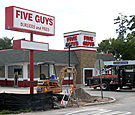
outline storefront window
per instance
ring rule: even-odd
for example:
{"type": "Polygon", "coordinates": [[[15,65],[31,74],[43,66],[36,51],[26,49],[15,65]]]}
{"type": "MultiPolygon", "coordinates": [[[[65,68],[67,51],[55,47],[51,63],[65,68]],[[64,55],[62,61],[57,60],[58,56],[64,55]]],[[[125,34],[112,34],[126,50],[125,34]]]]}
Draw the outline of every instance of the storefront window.
{"type": "Polygon", "coordinates": [[[0,78],[4,78],[5,76],[5,71],[4,66],[0,66],[0,78]]]}
{"type": "Polygon", "coordinates": [[[20,68],[16,68],[18,69],[14,69],[14,73],[18,72],[18,75],[22,75],[22,69],[20,68]]]}

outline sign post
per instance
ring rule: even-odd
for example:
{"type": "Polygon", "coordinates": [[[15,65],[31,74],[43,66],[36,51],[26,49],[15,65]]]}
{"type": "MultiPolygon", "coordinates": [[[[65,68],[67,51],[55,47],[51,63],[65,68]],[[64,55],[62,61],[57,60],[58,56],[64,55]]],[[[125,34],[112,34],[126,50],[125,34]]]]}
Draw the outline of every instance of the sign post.
{"type": "MultiPolygon", "coordinates": [[[[68,63],[69,68],[70,66],[70,47],[73,45],[66,44],[66,48],[67,46],[69,48],[69,52],[68,63]]],[[[69,79],[69,86],[70,84],[70,73],[68,73],[69,79]]]]}
{"type": "Polygon", "coordinates": [[[101,87],[100,85],[101,91],[101,95],[103,100],[103,93],[102,86],[102,82],[101,71],[104,67],[104,63],[102,59],[98,59],[95,64],[95,66],[100,72],[100,81],[101,87]]]}
{"type": "Polygon", "coordinates": [[[34,82],[34,51],[40,51],[47,52],[48,50],[48,43],[44,43],[36,42],[33,41],[33,34],[32,32],[30,36],[31,40],[30,41],[24,40],[14,40],[13,43],[13,49],[16,50],[18,49],[23,50],[29,50],[30,52],[30,83],[29,81],[30,85],[30,94],[33,94],[33,90],[34,84],[33,86],[34,82]]]}
{"type": "Polygon", "coordinates": [[[5,8],[5,29],[10,30],[24,32],[30,33],[30,41],[22,40],[14,40],[13,43],[13,49],[28,50],[30,51],[30,94],[33,94],[34,72],[34,51],[41,51],[45,52],[49,50],[48,49],[49,45],[47,43],[43,43],[35,42],[33,40],[33,34],[35,34],[47,36],[54,36],[55,34],[55,18],[56,17],[52,16],[37,12],[22,8],[14,6],[10,6],[5,8]]]}
{"type": "MultiPolygon", "coordinates": [[[[34,51],[32,50],[30,50],[30,82],[33,82],[34,80],[34,51]]],[[[34,84],[30,83],[30,94],[33,94],[33,85],[34,84]]],[[[30,37],[30,41],[33,42],[33,33],[31,33],[30,37]]]]}

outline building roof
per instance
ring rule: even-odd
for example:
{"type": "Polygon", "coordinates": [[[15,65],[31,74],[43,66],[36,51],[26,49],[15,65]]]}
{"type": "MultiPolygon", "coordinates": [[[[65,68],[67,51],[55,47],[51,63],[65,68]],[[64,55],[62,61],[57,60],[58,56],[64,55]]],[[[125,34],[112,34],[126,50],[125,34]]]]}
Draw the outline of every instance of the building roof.
{"type": "MultiPolygon", "coordinates": [[[[0,65],[10,64],[15,63],[21,63],[28,62],[29,64],[30,56],[30,52],[25,50],[13,50],[12,49],[8,50],[0,51],[0,65]]],[[[68,53],[67,51],[49,50],[49,52],[40,52],[34,51],[34,61],[35,63],[49,61],[53,61],[57,63],[58,64],[68,64],[68,53]]],[[[105,54],[97,53],[97,59],[102,59],[104,61],[115,61],[115,59],[112,54],[105,54]]],[[[73,64],[79,64],[79,62],[75,52],[70,52],[70,63],[73,64]]]]}
{"type": "Polygon", "coordinates": [[[97,53],[97,59],[102,59],[104,61],[115,61],[116,60],[112,54],[107,54],[103,53],[105,54],[99,53],[97,53]]]}
{"type": "Polygon", "coordinates": [[[66,34],[79,32],[92,33],[96,34],[96,32],[87,31],[81,30],[76,30],[78,31],[74,31],[63,33],[66,34]]]}
{"type": "MultiPolygon", "coordinates": [[[[29,62],[30,58],[29,56],[30,52],[25,50],[7,50],[3,51],[0,51],[0,63],[1,65],[6,64],[18,63],[23,62],[29,62]]],[[[49,50],[49,52],[40,52],[34,51],[34,61],[35,63],[47,61],[55,61],[57,63],[61,64],[65,64],[67,63],[68,65],[68,52],[64,51],[49,50]]],[[[70,52],[70,57],[71,55],[70,62],[72,64],[79,64],[79,62],[75,53],[74,52],[70,52]]]]}

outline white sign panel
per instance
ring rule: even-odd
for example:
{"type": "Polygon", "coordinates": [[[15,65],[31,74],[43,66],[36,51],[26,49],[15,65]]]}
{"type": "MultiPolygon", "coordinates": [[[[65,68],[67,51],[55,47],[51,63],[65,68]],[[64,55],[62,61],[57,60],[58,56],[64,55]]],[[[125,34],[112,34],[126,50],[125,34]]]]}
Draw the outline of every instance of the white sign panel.
{"type": "Polygon", "coordinates": [[[21,41],[21,48],[24,49],[34,50],[43,51],[48,51],[48,44],[40,43],[27,41],[21,41]]]}
{"type": "Polygon", "coordinates": [[[55,33],[55,17],[41,13],[36,12],[34,11],[28,10],[21,8],[13,6],[9,7],[6,8],[6,30],[7,29],[9,29],[17,31],[32,32],[36,34],[47,35],[54,35],[55,33]],[[10,18],[10,20],[7,19],[8,18],[10,18]]]}
{"type": "Polygon", "coordinates": [[[13,48],[14,50],[18,49],[25,50],[29,50],[40,51],[44,51],[44,52],[48,51],[49,47],[48,43],[35,42],[31,41],[23,40],[14,40],[13,43],[13,48]]]}

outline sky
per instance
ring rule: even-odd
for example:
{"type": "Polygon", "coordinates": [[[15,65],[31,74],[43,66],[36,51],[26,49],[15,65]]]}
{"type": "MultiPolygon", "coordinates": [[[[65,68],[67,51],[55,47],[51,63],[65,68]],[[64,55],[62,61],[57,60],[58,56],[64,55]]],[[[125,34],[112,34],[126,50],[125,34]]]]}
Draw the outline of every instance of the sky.
{"type": "Polygon", "coordinates": [[[30,40],[30,34],[28,33],[13,31],[9,30],[5,30],[5,7],[12,6],[16,6],[27,9],[31,10],[50,15],[55,17],[55,36],[48,36],[35,35],[34,33],[34,41],[43,42],[49,43],[49,49],[63,50],[64,48],[64,39],[63,35],[64,33],[73,31],[82,30],[94,32],[96,32],[96,47],[103,40],[111,38],[117,38],[116,29],[119,27],[116,25],[114,25],[114,19],[120,14],[118,13],[123,13],[123,15],[128,15],[126,16],[135,15],[135,9],[134,5],[135,1],[133,0],[82,0],[0,0],[0,38],[6,37],[10,38],[14,37],[14,40],[24,38],[27,40],[30,40]]]}

